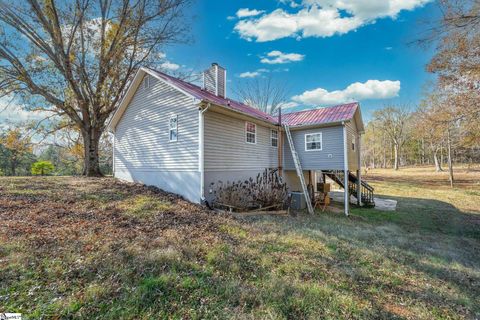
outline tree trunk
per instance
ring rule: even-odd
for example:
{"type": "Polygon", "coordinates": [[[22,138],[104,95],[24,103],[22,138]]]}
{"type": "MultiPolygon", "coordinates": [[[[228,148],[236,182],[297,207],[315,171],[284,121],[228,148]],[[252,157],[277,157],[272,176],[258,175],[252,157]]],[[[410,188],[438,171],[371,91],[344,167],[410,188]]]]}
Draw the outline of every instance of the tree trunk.
{"type": "Polygon", "coordinates": [[[12,176],[16,176],[16,161],[17,160],[13,159],[11,161],[11,172],[12,176]]]}
{"type": "Polygon", "coordinates": [[[83,175],[91,177],[95,177],[102,176],[99,165],[99,143],[101,132],[99,128],[94,127],[87,130],[82,130],[82,134],[84,143],[84,158],[83,175]]]}
{"type": "Polygon", "coordinates": [[[398,143],[394,143],[394,170],[398,170],[399,168],[399,148],[398,143]]]}
{"type": "Polygon", "coordinates": [[[435,170],[436,172],[440,172],[443,171],[442,166],[441,168],[441,163],[439,162],[438,155],[438,149],[435,149],[434,153],[433,151],[433,155],[435,166],[435,170]]]}
{"type": "Polygon", "coordinates": [[[424,165],[425,163],[425,142],[423,137],[422,136],[421,145],[421,164],[424,165]]]}
{"type": "Polygon", "coordinates": [[[382,168],[386,168],[386,160],[387,162],[386,153],[386,143],[385,134],[383,137],[383,163],[382,168]]]}
{"type": "Polygon", "coordinates": [[[453,189],[454,183],[453,169],[452,158],[451,145],[450,132],[450,128],[447,128],[447,153],[448,159],[449,175],[450,185],[453,189]]]}

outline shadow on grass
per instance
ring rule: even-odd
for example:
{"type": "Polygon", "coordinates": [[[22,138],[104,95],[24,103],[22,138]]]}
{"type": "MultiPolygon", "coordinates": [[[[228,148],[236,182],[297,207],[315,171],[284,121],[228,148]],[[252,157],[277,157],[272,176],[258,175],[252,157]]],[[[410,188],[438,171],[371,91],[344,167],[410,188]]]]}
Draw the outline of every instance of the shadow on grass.
{"type": "MultiPolygon", "coordinates": [[[[42,228],[47,228],[49,223],[65,224],[65,239],[53,241],[57,234],[45,233],[45,239],[53,242],[39,242],[35,248],[26,240],[8,238],[6,243],[0,243],[0,305],[11,311],[22,312],[26,318],[102,318],[106,319],[211,318],[285,318],[289,319],[390,318],[448,318],[475,317],[479,312],[479,243],[478,230],[472,222],[477,217],[459,211],[449,204],[425,199],[395,198],[399,203],[398,212],[382,212],[369,209],[353,209],[351,217],[346,219],[342,214],[321,214],[317,216],[279,217],[255,217],[244,220],[218,219],[205,228],[191,215],[184,215],[185,210],[177,198],[163,198],[176,205],[175,212],[156,212],[145,221],[111,211],[111,202],[127,203],[148,191],[128,184],[117,184],[108,179],[77,179],[73,185],[65,180],[37,180],[45,189],[44,197],[52,200],[54,206],[68,203],[60,216],[54,211],[45,214],[53,221],[42,222],[42,228]],[[111,223],[105,226],[97,224],[106,221],[111,223]]],[[[34,210],[43,202],[27,190],[43,191],[37,186],[31,189],[26,181],[15,186],[25,199],[30,199],[19,209],[34,210]]],[[[20,227],[30,221],[20,221],[11,227],[20,227]]],[[[209,215],[202,215],[200,220],[212,219],[209,215]]]]}
{"type": "MultiPolygon", "coordinates": [[[[480,313],[480,303],[478,299],[480,295],[480,218],[477,214],[463,212],[448,203],[436,200],[387,196],[398,201],[397,212],[387,212],[363,208],[353,208],[349,218],[344,217],[341,213],[329,213],[318,216],[300,216],[296,218],[266,217],[258,217],[251,220],[256,224],[265,224],[280,233],[306,237],[327,244],[332,249],[337,271],[350,275],[350,290],[357,292],[378,309],[387,308],[384,301],[380,302],[378,296],[370,291],[380,290],[384,295],[394,295],[393,303],[406,299],[421,304],[433,314],[442,314],[447,307],[452,315],[467,314],[471,317],[480,313]]],[[[403,310],[406,318],[423,316],[408,313],[403,310]]],[[[397,310],[396,316],[402,316],[402,310],[397,310]]]]}

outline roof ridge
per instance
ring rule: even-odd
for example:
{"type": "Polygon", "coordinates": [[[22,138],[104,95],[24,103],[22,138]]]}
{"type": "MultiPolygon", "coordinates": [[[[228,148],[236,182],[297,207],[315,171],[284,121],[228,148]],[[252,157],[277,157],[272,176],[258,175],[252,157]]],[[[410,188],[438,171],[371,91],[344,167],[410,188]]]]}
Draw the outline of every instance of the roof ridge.
{"type": "Polygon", "coordinates": [[[146,68],[170,79],[172,79],[176,81],[179,81],[185,84],[193,87],[207,94],[215,96],[217,98],[226,100],[228,102],[233,102],[255,110],[257,112],[262,113],[266,116],[273,117],[275,117],[261,110],[249,105],[234,99],[225,97],[216,96],[212,93],[197,85],[179,78],[170,75],[152,68],[146,67],[144,68],[146,68]]]}
{"type": "Polygon", "coordinates": [[[312,109],[298,110],[300,111],[291,112],[282,114],[282,116],[285,116],[291,114],[296,114],[300,113],[307,112],[315,111],[325,109],[330,109],[332,108],[346,106],[354,104],[358,105],[358,101],[353,102],[349,103],[334,105],[332,106],[320,107],[312,109]]]}

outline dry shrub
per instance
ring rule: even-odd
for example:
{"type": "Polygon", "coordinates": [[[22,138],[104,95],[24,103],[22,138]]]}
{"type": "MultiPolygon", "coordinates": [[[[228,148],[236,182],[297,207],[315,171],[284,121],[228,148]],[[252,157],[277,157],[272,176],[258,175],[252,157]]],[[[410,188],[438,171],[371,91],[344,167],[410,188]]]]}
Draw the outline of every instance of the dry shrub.
{"type": "Polygon", "coordinates": [[[286,184],[278,174],[278,169],[265,169],[263,173],[259,173],[254,180],[254,178],[232,182],[227,181],[226,183],[219,181],[216,184],[212,182],[212,187],[214,195],[214,206],[219,207],[223,207],[227,206],[235,208],[237,210],[246,210],[260,208],[273,207],[273,209],[278,209],[283,207],[286,201],[288,196],[286,184]]]}

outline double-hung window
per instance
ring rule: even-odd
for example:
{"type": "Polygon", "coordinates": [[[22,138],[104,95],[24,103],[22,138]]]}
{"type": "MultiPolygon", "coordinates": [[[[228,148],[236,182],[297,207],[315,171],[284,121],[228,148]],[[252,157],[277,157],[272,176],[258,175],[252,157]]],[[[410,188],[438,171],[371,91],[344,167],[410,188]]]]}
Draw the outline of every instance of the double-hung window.
{"type": "Polygon", "coordinates": [[[245,134],[246,132],[245,138],[246,143],[252,144],[256,144],[256,124],[250,122],[246,122],[245,127],[245,134]]]}
{"type": "Polygon", "coordinates": [[[173,142],[178,140],[178,119],[177,115],[174,115],[169,118],[169,141],[173,142]]]}
{"type": "Polygon", "coordinates": [[[353,133],[352,138],[352,149],[354,152],[356,147],[355,145],[356,141],[356,137],[353,133]]]}
{"type": "Polygon", "coordinates": [[[315,133],[305,134],[305,151],[313,151],[322,150],[322,132],[317,132],[319,133],[315,133]]]}
{"type": "Polygon", "coordinates": [[[274,147],[278,147],[278,131],[273,129],[271,131],[271,146],[274,147]]]}

